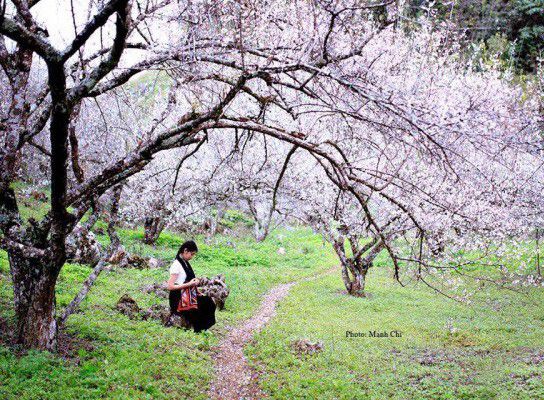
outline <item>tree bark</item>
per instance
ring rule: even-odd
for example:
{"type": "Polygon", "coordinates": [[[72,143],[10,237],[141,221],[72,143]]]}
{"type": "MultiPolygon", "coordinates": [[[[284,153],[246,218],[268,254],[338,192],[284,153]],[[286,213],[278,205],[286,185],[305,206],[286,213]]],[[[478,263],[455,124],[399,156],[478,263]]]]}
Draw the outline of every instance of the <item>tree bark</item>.
{"type": "Polygon", "coordinates": [[[100,217],[101,209],[98,198],[96,199],[92,208],[92,211],[88,219],[85,223],[82,224],[87,231],[90,231],[98,221],[100,217]]]}
{"type": "Polygon", "coordinates": [[[220,222],[223,218],[225,214],[225,210],[223,207],[219,207],[215,216],[211,216],[210,220],[209,237],[212,237],[216,235],[219,227],[220,222]]]}
{"type": "MultiPolygon", "coordinates": [[[[105,254],[101,256],[93,266],[93,270],[84,282],[80,290],[64,311],[62,315],[59,319],[59,324],[64,325],[69,316],[78,310],[80,304],[85,298],[100,274],[107,267],[107,262],[113,254],[121,248],[121,242],[115,228],[119,218],[118,212],[120,199],[123,187],[121,184],[114,187],[111,202],[110,216],[108,224],[108,233],[111,243],[105,254]]],[[[84,228],[90,229],[98,219],[100,212],[100,207],[97,199],[91,215],[88,222],[89,225],[84,228]]]]}
{"type": "MultiPolygon", "coordinates": [[[[117,65],[124,48],[130,22],[130,8],[125,0],[111,1],[90,21],[65,52],[59,52],[39,33],[26,2],[15,2],[17,14],[14,21],[4,15],[0,19],[0,64],[10,82],[12,90],[12,100],[8,108],[8,119],[0,124],[0,128],[6,132],[0,154],[0,239],[8,252],[14,295],[14,307],[17,320],[16,339],[23,347],[56,351],[58,326],[55,317],[55,291],[56,281],[66,258],[66,237],[80,217],[70,214],[67,209],[67,173],[69,126],[74,108],[89,91],[117,65]],[[28,78],[34,52],[45,60],[48,71],[48,85],[51,103],[29,132],[40,132],[49,119],[49,126],[51,174],[51,209],[40,225],[29,219],[29,226],[24,229],[17,209],[15,196],[9,185],[16,177],[21,147],[34,136],[25,132],[31,106],[25,101],[28,78]],[[111,15],[117,13],[115,41],[108,58],[100,63],[79,85],[67,91],[65,63],[111,15]],[[16,52],[8,53],[5,44],[4,35],[17,43],[16,52]]],[[[74,173],[81,179],[76,141],[72,150],[76,161],[74,173]]]]}
{"type": "Polygon", "coordinates": [[[78,294],[74,298],[71,302],[66,308],[59,320],[59,324],[62,325],[64,324],[70,315],[77,311],[81,303],[85,298],[90,290],[92,286],[102,271],[107,265],[106,260],[107,256],[99,260],[97,264],[94,267],[92,273],[88,276],[78,294]]]}
{"type": "Polygon", "coordinates": [[[41,263],[36,259],[28,259],[21,256],[9,254],[13,284],[15,312],[17,317],[16,340],[24,348],[32,348],[44,350],[55,351],[57,344],[57,323],[55,317],[55,288],[59,267],[41,263]]]}
{"type": "Polygon", "coordinates": [[[373,261],[384,247],[384,243],[375,238],[365,245],[360,246],[358,236],[350,236],[349,243],[354,256],[349,257],[346,253],[344,245],[345,241],[344,235],[336,239],[328,235],[327,237],[332,243],[333,248],[339,258],[342,268],[341,272],[343,282],[349,295],[360,297],[366,297],[365,289],[366,277],[368,270],[373,266],[373,261]]]}
{"type": "Polygon", "coordinates": [[[154,245],[156,242],[165,226],[164,219],[160,217],[147,217],[144,222],[144,243],[150,245],[154,245]]]}
{"type": "Polygon", "coordinates": [[[122,191],[123,188],[123,184],[119,184],[113,188],[110,213],[107,230],[108,234],[110,238],[110,249],[113,254],[117,249],[121,247],[121,242],[119,237],[115,229],[119,219],[118,210],[119,212],[119,204],[122,191]]]}
{"type": "Polygon", "coordinates": [[[257,242],[261,242],[265,240],[267,237],[269,233],[269,225],[270,224],[266,223],[263,225],[256,223],[255,226],[255,238],[257,242]]]}
{"type": "Polygon", "coordinates": [[[366,296],[365,292],[366,274],[368,270],[367,268],[359,270],[360,269],[354,269],[355,273],[350,280],[349,275],[345,274],[349,278],[346,280],[343,274],[343,280],[347,291],[350,295],[358,297],[364,297],[366,296]]]}
{"type": "Polygon", "coordinates": [[[72,115],[72,119],[69,128],[69,137],[71,160],[72,166],[72,170],[77,181],[80,184],[84,182],[84,172],[80,162],[79,151],[79,145],[76,133],[76,121],[81,109],[81,104],[77,104],[74,108],[72,115]]]}

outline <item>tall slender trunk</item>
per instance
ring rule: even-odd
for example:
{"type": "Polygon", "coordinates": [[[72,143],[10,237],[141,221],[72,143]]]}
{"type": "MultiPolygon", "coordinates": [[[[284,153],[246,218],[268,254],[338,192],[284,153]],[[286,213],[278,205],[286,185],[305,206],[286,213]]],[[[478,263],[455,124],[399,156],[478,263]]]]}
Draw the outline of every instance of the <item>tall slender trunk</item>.
{"type": "MultiPolygon", "coordinates": [[[[110,215],[108,225],[108,232],[111,244],[105,253],[97,259],[93,266],[93,270],[84,282],[79,292],[65,309],[59,320],[60,326],[64,325],[69,316],[78,310],[80,304],[85,298],[103,270],[107,267],[107,262],[121,247],[120,239],[115,228],[119,218],[119,206],[120,198],[122,193],[123,185],[121,184],[114,187],[110,207],[110,215]]],[[[100,206],[96,198],[94,207],[86,228],[90,229],[98,219],[100,214],[100,206]]]]}
{"type": "Polygon", "coordinates": [[[210,236],[215,236],[217,233],[220,223],[220,221],[224,218],[225,214],[225,208],[223,207],[219,207],[217,211],[216,217],[212,217],[212,220],[210,230],[210,236]]]}
{"type": "Polygon", "coordinates": [[[98,199],[96,199],[90,215],[88,219],[85,223],[82,224],[85,229],[85,230],[90,231],[94,226],[99,219],[100,218],[101,208],[99,204],[98,203],[98,199]]]}
{"type": "Polygon", "coordinates": [[[121,246],[121,242],[119,237],[116,231],[116,227],[119,219],[119,204],[121,195],[123,188],[123,184],[119,184],[113,188],[110,213],[107,231],[110,238],[110,248],[113,254],[121,246]]]}
{"type": "Polygon", "coordinates": [[[102,271],[103,271],[107,264],[106,259],[110,256],[110,252],[109,252],[94,265],[92,273],[87,277],[78,293],[71,302],[65,309],[62,315],[59,319],[59,324],[63,326],[69,316],[76,312],[78,308],[81,303],[85,298],[93,285],[102,271]]]}
{"type": "Polygon", "coordinates": [[[27,93],[27,86],[32,63],[32,51],[19,47],[14,54],[13,52],[11,57],[16,58],[17,62],[12,63],[13,67],[5,70],[7,74],[11,91],[6,117],[2,124],[2,146],[0,146],[0,175],[1,189],[5,189],[16,177],[19,170],[21,153],[17,149],[19,138],[19,131],[26,126],[29,116],[29,108],[25,101],[27,93]]]}

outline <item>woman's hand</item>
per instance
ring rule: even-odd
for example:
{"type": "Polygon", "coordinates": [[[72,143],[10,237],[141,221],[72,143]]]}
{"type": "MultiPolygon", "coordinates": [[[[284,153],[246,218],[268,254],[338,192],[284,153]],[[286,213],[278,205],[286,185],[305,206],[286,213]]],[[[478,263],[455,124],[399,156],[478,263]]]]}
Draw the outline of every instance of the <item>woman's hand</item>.
{"type": "Polygon", "coordinates": [[[199,285],[200,284],[200,280],[197,278],[193,278],[190,282],[189,280],[190,285],[195,287],[199,285]]]}

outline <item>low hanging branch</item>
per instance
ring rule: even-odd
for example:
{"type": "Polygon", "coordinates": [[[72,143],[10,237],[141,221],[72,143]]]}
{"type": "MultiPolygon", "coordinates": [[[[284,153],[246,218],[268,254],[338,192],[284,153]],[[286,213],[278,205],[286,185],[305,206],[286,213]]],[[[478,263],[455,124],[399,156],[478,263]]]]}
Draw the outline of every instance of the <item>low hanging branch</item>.
{"type": "Polygon", "coordinates": [[[80,305],[87,295],[100,274],[108,264],[107,259],[111,256],[111,252],[107,252],[93,267],[93,271],[91,273],[86,279],[83,284],[79,292],[65,309],[62,314],[58,321],[59,326],[63,326],[70,315],[76,312],[80,305]]]}

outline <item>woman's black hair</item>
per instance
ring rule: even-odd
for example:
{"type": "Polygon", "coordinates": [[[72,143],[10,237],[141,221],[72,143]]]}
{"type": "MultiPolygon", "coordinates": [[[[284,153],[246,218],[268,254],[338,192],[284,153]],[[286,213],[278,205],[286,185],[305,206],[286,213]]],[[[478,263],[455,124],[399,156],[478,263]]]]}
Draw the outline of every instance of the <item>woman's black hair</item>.
{"type": "Polygon", "coordinates": [[[198,252],[198,248],[196,244],[193,240],[189,240],[189,241],[184,242],[180,247],[178,251],[178,255],[179,255],[183,254],[184,250],[186,250],[190,252],[198,252]]]}

